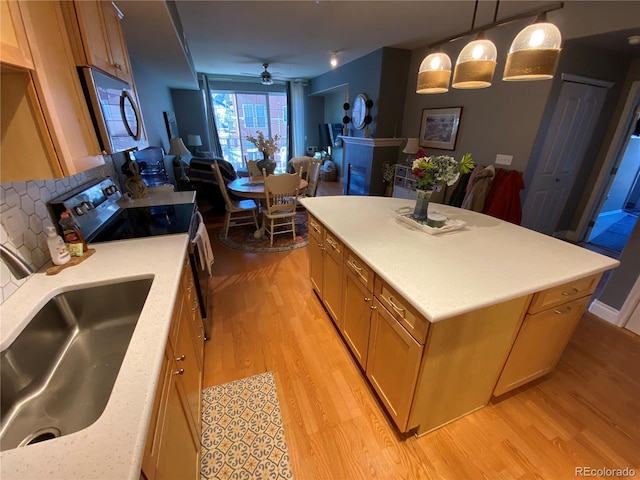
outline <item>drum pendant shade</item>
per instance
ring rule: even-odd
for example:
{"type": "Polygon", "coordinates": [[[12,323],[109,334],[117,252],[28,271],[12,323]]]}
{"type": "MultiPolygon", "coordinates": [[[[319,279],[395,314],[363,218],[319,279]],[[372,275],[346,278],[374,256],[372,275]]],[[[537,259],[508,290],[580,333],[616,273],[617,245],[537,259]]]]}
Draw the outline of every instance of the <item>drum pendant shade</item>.
{"type": "Polygon", "coordinates": [[[502,80],[511,81],[543,80],[552,78],[555,72],[560,53],[561,39],[561,34],[558,28],[552,24],[547,22],[544,14],[537,19],[542,20],[526,27],[515,37],[511,45],[507,59],[502,80]]]}
{"type": "Polygon", "coordinates": [[[422,62],[419,69],[416,93],[423,94],[443,93],[448,91],[451,74],[451,61],[448,55],[440,52],[429,54],[422,62]]]}
{"type": "Polygon", "coordinates": [[[496,65],[497,55],[497,50],[493,42],[485,38],[482,31],[475,40],[466,45],[460,53],[457,60],[452,83],[452,87],[458,89],[472,89],[485,88],[491,86],[492,81],[496,65]]]}

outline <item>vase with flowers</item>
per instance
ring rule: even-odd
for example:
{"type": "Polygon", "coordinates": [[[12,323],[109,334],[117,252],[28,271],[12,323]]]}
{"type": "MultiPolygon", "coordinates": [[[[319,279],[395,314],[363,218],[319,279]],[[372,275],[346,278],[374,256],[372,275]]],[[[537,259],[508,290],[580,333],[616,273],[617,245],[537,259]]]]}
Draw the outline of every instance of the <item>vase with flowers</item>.
{"type": "Polygon", "coordinates": [[[267,175],[273,174],[276,167],[276,162],[273,158],[273,156],[278,149],[277,141],[281,138],[280,134],[277,134],[272,137],[266,137],[262,131],[258,130],[256,132],[256,136],[251,135],[247,135],[246,139],[254,145],[263,155],[263,160],[258,161],[257,165],[260,171],[265,170],[267,175]]]}
{"type": "Polygon", "coordinates": [[[428,204],[431,196],[434,191],[441,191],[443,184],[450,186],[457,181],[461,173],[468,173],[475,167],[471,155],[468,153],[463,156],[459,162],[449,155],[427,156],[420,156],[413,161],[412,168],[412,173],[416,180],[416,187],[417,197],[413,217],[416,221],[427,222],[428,204]]]}

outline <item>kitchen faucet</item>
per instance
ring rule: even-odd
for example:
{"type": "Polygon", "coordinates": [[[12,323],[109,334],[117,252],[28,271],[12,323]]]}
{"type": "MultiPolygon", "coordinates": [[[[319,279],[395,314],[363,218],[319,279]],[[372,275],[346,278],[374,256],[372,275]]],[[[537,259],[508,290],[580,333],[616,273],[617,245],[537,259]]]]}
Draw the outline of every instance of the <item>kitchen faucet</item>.
{"type": "Polygon", "coordinates": [[[12,274],[17,279],[22,279],[30,275],[36,271],[23,259],[16,253],[11,251],[4,245],[0,243],[0,257],[7,266],[12,274]]]}

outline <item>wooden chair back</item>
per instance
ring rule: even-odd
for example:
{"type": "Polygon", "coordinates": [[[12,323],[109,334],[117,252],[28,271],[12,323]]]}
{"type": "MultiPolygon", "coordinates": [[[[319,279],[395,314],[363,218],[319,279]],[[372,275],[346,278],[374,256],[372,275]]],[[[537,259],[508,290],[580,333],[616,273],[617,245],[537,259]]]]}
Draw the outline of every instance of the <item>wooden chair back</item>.
{"type": "Polygon", "coordinates": [[[308,185],[306,191],[306,196],[312,197],[316,196],[317,188],[319,180],[321,167],[322,166],[321,161],[313,161],[309,166],[309,170],[307,176],[308,185]]]}
{"type": "Polygon", "coordinates": [[[219,166],[217,161],[213,161],[211,165],[219,187],[223,197],[226,205],[232,205],[232,202],[230,198],[219,166]]]}
{"type": "Polygon", "coordinates": [[[260,170],[257,165],[258,161],[254,160],[247,160],[246,165],[247,163],[247,170],[249,174],[249,177],[253,177],[262,175],[261,171],[260,170]]]}
{"type": "Polygon", "coordinates": [[[289,213],[295,214],[299,192],[300,182],[301,181],[300,174],[290,174],[286,173],[277,175],[272,175],[266,176],[266,172],[264,172],[264,179],[267,213],[271,215],[289,213]]]}

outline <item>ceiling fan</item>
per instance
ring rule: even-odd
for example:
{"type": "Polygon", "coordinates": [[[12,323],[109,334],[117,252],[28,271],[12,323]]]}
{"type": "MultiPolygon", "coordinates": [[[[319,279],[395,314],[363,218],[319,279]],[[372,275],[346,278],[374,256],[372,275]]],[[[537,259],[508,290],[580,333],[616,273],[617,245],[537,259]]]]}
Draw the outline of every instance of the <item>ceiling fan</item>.
{"type": "Polygon", "coordinates": [[[260,75],[261,79],[261,83],[264,85],[272,85],[273,83],[273,79],[272,75],[268,70],[269,63],[263,63],[264,70],[260,75]]]}

